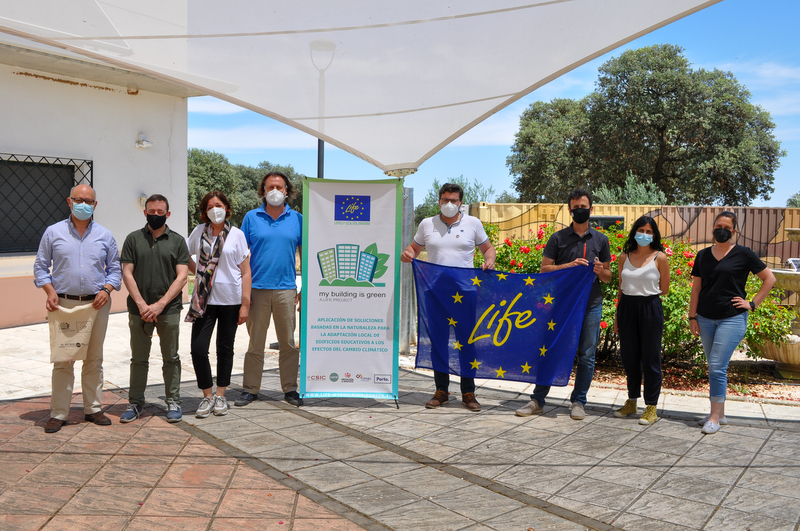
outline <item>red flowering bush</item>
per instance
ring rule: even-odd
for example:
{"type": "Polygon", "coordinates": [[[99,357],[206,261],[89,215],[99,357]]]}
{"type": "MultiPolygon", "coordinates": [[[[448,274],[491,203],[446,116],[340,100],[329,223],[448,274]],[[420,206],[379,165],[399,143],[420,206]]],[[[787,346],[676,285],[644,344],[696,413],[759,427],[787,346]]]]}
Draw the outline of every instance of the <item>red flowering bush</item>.
{"type": "MultiPolygon", "coordinates": [[[[662,239],[665,254],[669,257],[671,282],[668,295],[662,298],[665,319],[662,343],[662,356],[665,363],[680,361],[701,361],[704,357],[700,340],[691,334],[688,319],[689,303],[693,279],[691,273],[697,253],[691,246],[691,240],[674,240],[662,239]]],[[[540,273],[542,253],[548,239],[556,230],[555,224],[539,224],[534,237],[533,229],[529,231],[527,240],[509,237],[499,243],[497,225],[484,224],[486,232],[496,249],[496,269],[513,273],[540,273]]],[[[598,359],[613,354],[618,349],[618,338],[611,325],[615,321],[619,280],[618,273],[619,255],[628,236],[623,230],[622,221],[607,229],[598,229],[608,237],[612,253],[610,268],[612,273],[610,282],[601,284],[604,298],[598,359]]],[[[770,296],[749,316],[749,324],[744,342],[755,350],[767,340],[778,343],[789,334],[794,313],[791,309],[778,305],[783,291],[774,289],[770,296]]],[[[748,298],[752,299],[761,283],[751,274],[747,286],[748,298]]],[[[477,268],[484,262],[480,252],[476,252],[474,263],[477,268]]]]}
{"type": "MultiPolygon", "coordinates": [[[[485,229],[496,250],[496,269],[513,273],[539,273],[541,266],[542,252],[548,239],[555,231],[555,224],[541,223],[534,235],[533,229],[528,232],[528,239],[521,239],[514,237],[506,237],[502,243],[498,243],[498,229],[496,225],[484,224],[485,229]]],[[[475,267],[479,267],[483,262],[482,254],[476,251],[474,261],[475,267]]]]}

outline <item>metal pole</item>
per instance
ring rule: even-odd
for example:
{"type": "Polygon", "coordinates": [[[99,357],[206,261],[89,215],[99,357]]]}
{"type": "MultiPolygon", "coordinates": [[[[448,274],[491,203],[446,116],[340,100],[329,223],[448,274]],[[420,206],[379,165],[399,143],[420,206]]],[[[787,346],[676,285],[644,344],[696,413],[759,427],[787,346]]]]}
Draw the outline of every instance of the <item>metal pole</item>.
{"type": "Polygon", "coordinates": [[[318,155],[317,170],[317,174],[318,178],[323,179],[324,177],[324,142],[322,139],[318,139],[318,155]]]}
{"type": "MultiPolygon", "coordinates": [[[[325,109],[325,82],[324,75],[325,69],[319,71],[318,104],[318,130],[321,134],[324,130],[324,120],[323,120],[325,109]]],[[[324,142],[322,139],[318,139],[318,152],[317,175],[320,179],[324,178],[324,142]]]]}

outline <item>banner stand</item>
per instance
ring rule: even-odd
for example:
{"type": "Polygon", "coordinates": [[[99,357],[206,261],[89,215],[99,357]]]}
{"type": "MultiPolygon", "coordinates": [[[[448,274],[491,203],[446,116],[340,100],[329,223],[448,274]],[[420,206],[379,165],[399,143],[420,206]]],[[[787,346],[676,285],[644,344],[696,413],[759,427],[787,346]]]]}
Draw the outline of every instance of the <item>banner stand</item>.
{"type": "Polygon", "coordinates": [[[398,410],[400,273],[402,196],[402,181],[396,179],[363,181],[305,178],[303,184],[302,282],[300,328],[302,334],[299,396],[306,398],[351,397],[393,400],[398,410]]]}

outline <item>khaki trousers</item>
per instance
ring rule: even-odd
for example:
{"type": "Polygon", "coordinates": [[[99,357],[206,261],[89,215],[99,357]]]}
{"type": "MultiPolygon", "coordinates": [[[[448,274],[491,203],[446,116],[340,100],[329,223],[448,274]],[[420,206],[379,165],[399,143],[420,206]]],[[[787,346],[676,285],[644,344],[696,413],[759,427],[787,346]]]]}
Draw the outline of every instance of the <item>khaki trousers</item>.
{"type": "Polygon", "coordinates": [[[287,393],[298,389],[299,350],[295,347],[294,334],[296,319],[296,290],[274,290],[252,289],[250,312],[246,325],[250,339],[244,362],[243,386],[246,392],[257,394],[260,389],[264,364],[264,354],[267,334],[272,316],[279,344],[279,367],[282,392],[287,393]]]}
{"type": "MultiPolygon", "coordinates": [[[[101,411],[101,399],[103,387],[103,346],[107,328],[111,302],[110,297],[108,302],[99,310],[92,329],[86,359],[82,361],[81,381],[84,410],[84,414],[92,414],[101,411]]],[[[66,420],[68,416],[72,397],[74,382],[74,367],[75,361],[53,363],[52,375],[51,417],[61,420],[66,420]]],[[[94,301],[78,301],[59,298],[58,305],[68,309],[83,305],[91,305],[94,301]]]]}

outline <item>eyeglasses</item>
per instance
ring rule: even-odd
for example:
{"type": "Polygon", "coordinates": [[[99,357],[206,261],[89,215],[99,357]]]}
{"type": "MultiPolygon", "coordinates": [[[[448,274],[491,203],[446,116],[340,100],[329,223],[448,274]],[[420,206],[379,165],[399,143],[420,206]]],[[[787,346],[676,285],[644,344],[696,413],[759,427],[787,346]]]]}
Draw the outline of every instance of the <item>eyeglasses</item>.
{"type": "Polygon", "coordinates": [[[84,203],[89,205],[92,206],[96,204],[96,200],[90,200],[79,198],[70,197],[73,203],[82,204],[84,203]]]}
{"type": "Polygon", "coordinates": [[[460,202],[460,200],[458,199],[452,199],[440,198],[440,201],[446,202],[447,203],[456,204],[460,202]]]}

